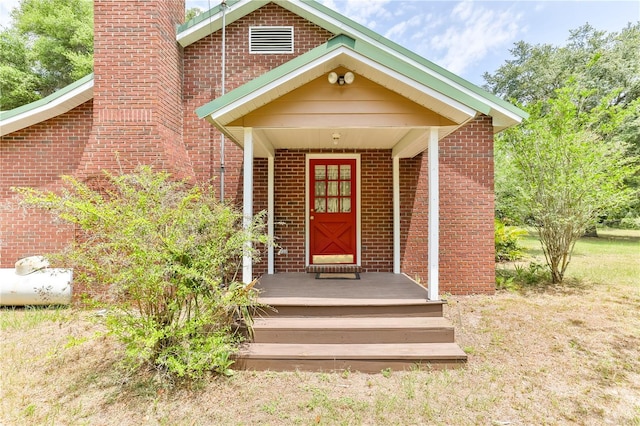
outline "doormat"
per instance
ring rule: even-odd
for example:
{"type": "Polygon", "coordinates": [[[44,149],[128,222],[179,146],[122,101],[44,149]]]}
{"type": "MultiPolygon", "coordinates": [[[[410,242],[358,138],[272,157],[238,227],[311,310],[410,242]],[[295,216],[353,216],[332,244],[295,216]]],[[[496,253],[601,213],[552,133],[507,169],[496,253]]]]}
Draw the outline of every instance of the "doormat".
{"type": "Polygon", "coordinates": [[[316,273],[316,279],[336,279],[355,280],[359,280],[360,276],[358,272],[337,273],[325,272],[316,273]]]}

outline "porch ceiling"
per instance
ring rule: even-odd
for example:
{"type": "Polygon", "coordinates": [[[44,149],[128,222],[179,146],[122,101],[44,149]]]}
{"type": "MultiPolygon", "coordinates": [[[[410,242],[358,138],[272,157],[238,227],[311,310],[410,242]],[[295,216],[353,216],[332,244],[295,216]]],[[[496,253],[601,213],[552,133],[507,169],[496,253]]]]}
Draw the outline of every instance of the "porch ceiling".
{"type": "MultiPolygon", "coordinates": [[[[329,149],[345,149],[362,150],[366,149],[381,150],[389,149],[393,150],[393,154],[403,158],[412,157],[427,149],[429,132],[428,128],[396,128],[258,128],[254,129],[254,157],[265,158],[271,156],[275,150],[282,149],[320,150],[329,149]],[[337,133],[341,136],[335,142],[332,136],[337,133]]],[[[238,127],[228,128],[228,134],[243,147],[244,140],[244,128],[238,127]]],[[[456,128],[455,127],[439,127],[440,139],[456,128]]]]}

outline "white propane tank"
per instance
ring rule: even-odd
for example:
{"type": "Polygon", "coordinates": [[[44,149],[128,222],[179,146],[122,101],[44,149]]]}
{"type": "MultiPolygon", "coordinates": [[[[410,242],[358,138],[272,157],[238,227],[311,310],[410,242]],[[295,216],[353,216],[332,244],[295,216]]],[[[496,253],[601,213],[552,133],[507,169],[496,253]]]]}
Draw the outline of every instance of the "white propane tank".
{"type": "Polygon", "coordinates": [[[42,256],[22,259],[16,263],[16,268],[0,268],[0,306],[47,305],[66,305],[71,303],[72,295],[72,270],[55,268],[48,268],[48,263],[42,256]]]}

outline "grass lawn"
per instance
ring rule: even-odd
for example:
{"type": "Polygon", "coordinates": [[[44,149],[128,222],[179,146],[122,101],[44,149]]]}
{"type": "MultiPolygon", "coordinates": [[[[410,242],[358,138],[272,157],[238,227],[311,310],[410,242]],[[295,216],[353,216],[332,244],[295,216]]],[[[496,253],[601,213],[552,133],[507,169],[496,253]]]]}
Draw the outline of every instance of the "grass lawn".
{"type": "MultiPolygon", "coordinates": [[[[117,364],[120,345],[103,334],[102,318],[91,311],[38,309],[0,309],[0,424],[104,425],[323,424],[546,425],[570,424],[591,425],[640,425],[640,231],[600,231],[601,238],[580,240],[568,271],[569,283],[563,286],[522,291],[502,291],[493,296],[451,296],[445,314],[456,324],[456,341],[470,354],[467,367],[449,371],[386,371],[373,375],[349,371],[341,373],[308,373],[238,372],[230,378],[216,378],[191,386],[168,386],[152,376],[126,376],[117,364]]],[[[532,259],[543,262],[536,239],[526,239],[532,259]]]]}

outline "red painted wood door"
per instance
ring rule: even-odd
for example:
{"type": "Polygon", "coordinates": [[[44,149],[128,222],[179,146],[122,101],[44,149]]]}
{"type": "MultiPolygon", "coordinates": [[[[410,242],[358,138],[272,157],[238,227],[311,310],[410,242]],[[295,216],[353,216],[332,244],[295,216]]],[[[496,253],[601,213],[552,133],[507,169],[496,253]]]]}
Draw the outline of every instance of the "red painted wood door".
{"type": "Polygon", "coordinates": [[[309,183],[310,187],[309,219],[310,233],[310,264],[355,264],[357,257],[356,216],[356,159],[310,159],[309,183]]]}

